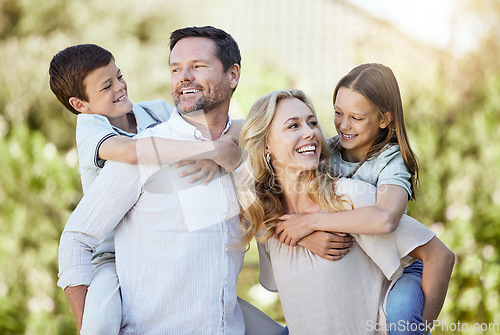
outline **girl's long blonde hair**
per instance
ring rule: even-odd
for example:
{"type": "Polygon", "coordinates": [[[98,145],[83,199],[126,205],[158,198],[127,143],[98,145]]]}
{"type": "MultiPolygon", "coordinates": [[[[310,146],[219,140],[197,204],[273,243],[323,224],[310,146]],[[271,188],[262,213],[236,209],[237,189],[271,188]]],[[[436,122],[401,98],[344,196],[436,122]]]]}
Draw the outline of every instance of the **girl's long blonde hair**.
{"type": "MultiPolygon", "coordinates": [[[[268,139],[270,126],[275,113],[276,107],[281,100],[294,98],[298,99],[308,106],[314,116],[316,115],[312,102],[300,89],[275,91],[257,100],[251,108],[249,112],[239,138],[240,145],[248,154],[237,183],[238,187],[238,194],[241,206],[240,219],[244,226],[243,244],[248,246],[249,242],[255,237],[261,242],[265,241],[271,237],[278,217],[284,214],[284,207],[285,201],[283,192],[276,178],[272,165],[266,160],[265,153],[266,144],[268,139]]],[[[328,211],[339,211],[345,209],[345,203],[350,201],[344,197],[336,194],[336,179],[329,164],[330,151],[323,137],[321,144],[320,164],[317,170],[305,172],[309,174],[309,184],[308,193],[312,200],[328,211]]]]}
{"type": "MultiPolygon", "coordinates": [[[[341,87],[349,88],[361,94],[373,103],[383,118],[387,117],[386,113],[392,114],[392,120],[386,128],[380,129],[375,142],[369,150],[365,158],[358,166],[382,152],[387,145],[394,144],[399,144],[401,155],[408,170],[411,175],[411,183],[412,199],[416,199],[416,190],[419,180],[419,166],[417,158],[410,145],[405,126],[402,101],[398,83],[394,74],[390,68],[381,64],[370,63],[357,66],[341,79],[334,90],[333,97],[334,106],[338,92],[341,87]]],[[[330,142],[331,146],[334,151],[340,151],[341,147],[337,136],[330,142]]]]}

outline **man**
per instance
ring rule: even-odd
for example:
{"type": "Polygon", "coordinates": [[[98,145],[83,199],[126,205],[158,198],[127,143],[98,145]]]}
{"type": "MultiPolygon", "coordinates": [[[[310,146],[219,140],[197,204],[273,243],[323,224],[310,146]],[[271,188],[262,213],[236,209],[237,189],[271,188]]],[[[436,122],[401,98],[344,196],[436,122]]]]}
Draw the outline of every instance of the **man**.
{"type": "MultiPolygon", "coordinates": [[[[69,300],[84,301],[87,287],[92,279],[91,254],[96,245],[115,228],[116,262],[123,303],[123,334],[245,334],[245,328],[242,313],[236,297],[236,283],[243,261],[243,253],[234,247],[238,241],[234,238],[241,234],[238,219],[239,208],[231,176],[220,170],[208,185],[202,186],[200,181],[193,184],[177,176],[179,172],[171,165],[130,165],[109,161],[71,216],[62,235],[59,251],[60,275],[58,285],[65,289],[69,300]]],[[[231,125],[228,113],[231,96],[239,81],[241,60],[238,46],[232,37],[221,30],[211,27],[177,29],[172,33],[170,46],[171,90],[176,109],[168,120],[142,133],[142,137],[162,137],[170,139],[200,141],[216,139],[225,134],[231,125]]]]}

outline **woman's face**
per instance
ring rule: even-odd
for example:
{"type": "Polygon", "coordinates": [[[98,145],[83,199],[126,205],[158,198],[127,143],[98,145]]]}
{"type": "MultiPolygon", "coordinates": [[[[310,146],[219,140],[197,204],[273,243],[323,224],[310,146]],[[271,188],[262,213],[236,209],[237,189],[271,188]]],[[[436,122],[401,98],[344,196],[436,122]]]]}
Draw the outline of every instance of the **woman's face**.
{"type": "Polygon", "coordinates": [[[270,129],[265,152],[271,155],[271,163],[277,175],[284,173],[294,173],[318,168],[321,151],[322,134],[317,126],[318,122],[307,105],[297,98],[287,98],[280,101],[276,107],[275,114],[270,125],[270,129]]]}

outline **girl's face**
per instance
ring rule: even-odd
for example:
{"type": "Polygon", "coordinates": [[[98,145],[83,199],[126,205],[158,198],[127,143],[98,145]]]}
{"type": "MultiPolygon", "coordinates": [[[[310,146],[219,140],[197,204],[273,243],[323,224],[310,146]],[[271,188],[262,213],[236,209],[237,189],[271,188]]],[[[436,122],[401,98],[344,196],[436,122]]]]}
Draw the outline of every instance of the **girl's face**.
{"type": "Polygon", "coordinates": [[[370,148],[374,143],[381,128],[387,127],[387,124],[371,101],[358,92],[346,87],[342,87],[338,90],[335,102],[335,114],[334,123],[340,139],[340,143],[343,149],[343,159],[353,162],[359,162],[365,158],[370,148]]]}
{"type": "Polygon", "coordinates": [[[321,151],[322,134],[317,126],[318,122],[307,105],[297,98],[285,98],[279,102],[276,107],[275,114],[271,123],[268,139],[266,145],[266,153],[269,153],[271,157],[271,163],[277,175],[284,173],[294,174],[306,170],[312,170],[318,168],[321,151]]]}

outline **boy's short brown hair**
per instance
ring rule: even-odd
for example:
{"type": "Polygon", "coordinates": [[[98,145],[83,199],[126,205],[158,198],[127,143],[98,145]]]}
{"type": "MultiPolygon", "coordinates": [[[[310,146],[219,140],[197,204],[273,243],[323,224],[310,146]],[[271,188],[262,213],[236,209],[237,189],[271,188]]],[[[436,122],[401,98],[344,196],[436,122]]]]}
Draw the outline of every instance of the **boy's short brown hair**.
{"type": "Polygon", "coordinates": [[[110,52],[103,48],[94,44],[81,44],[79,45],[71,46],[57,53],[51,60],[49,70],[49,78],[50,88],[60,102],[70,111],[75,114],[80,114],[69,103],[70,97],[75,97],[88,102],[88,98],[84,81],[91,71],[107,65],[115,59],[110,52]]]}

